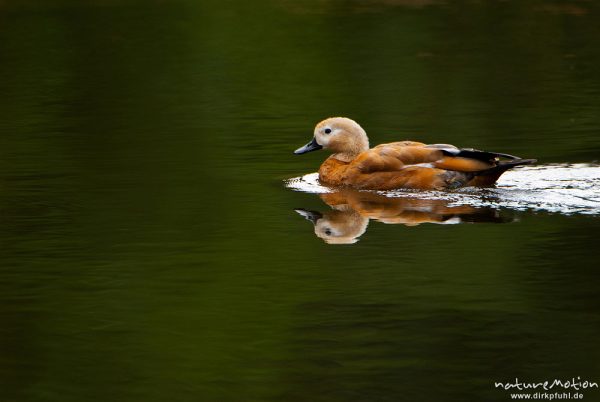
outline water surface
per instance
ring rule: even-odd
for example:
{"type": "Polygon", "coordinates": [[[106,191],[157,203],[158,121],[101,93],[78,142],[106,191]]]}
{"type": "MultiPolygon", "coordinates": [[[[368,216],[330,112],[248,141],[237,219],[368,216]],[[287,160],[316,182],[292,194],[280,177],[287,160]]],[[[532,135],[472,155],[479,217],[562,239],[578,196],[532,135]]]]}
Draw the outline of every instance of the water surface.
{"type": "MultiPolygon", "coordinates": [[[[508,400],[506,392],[493,389],[493,381],[582,377],[600,382],[600,307],[598,295],[598,157],[600,149],[600,10],[594,1],[526,1],[235,1],[3,0],[0,11],[0,399],[8,401],[425,401],[508,400]],[[538,165],[509,172],[494,190],[410,195],[409,209],[421,200],[440,215],[429,219],[474,224],[383,224],[380,218],[369,219],[367,230],[353,244],[332,245],[315,236],[314,227],[294,210],[332,211],[318,194],[290,190],[285,181],[316,171],[325,154],[292,155],[292,151],[309,140],[315,122],[334,114],[352,117],[365,127],[373,144],[405,139],[498,151],[540,160],[538,165]]],[[[588,391],[584,400],[599,400],[600,392],[588,391]]]]}

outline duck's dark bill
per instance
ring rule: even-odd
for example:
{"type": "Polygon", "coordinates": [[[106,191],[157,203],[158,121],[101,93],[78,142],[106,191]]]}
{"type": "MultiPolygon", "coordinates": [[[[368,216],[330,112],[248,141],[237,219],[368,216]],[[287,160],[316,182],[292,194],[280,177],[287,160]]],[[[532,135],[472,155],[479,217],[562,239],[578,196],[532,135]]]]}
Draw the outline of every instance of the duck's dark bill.
{"type": "Polygon", "coordinates": [[[322,146],[317,143],[315,138],[313,138],[310,142],[302,147],[301,147],[294,151],[294,154],[298,154],[296,155],[307,153],[313,151],[322,149],[322,146]]]}
{"type": "Polygon", "coordinates": [[[317,221],[323,217],[323,216],[320,212],[307,210],[300,208],[294,210],[296,212],[300,215],[314,224],[316,224],[317,221]]]}

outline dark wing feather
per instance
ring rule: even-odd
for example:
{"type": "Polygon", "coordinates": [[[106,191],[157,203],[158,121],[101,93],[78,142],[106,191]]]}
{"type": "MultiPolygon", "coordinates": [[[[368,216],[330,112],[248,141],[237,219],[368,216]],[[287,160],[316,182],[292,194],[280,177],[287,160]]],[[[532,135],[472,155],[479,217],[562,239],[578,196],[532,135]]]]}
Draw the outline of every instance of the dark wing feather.
{"type": "Polygon", "coordinates": [[[493,162],[498,161],[499,158],[504,158],[512,160],[517,160],[522,159],[516,156],[508,154],[502,153],[483,151],[475,149],[469,148],[464,148],[460,149],[448,144],[433,144],[426,147],[430,148],[439,149],[447,156],[461,157],[474,159],[486,162],[493,162]]]}
{"type": "Polygon", "coordinates": [[[470,148],[464,148],[459,150],[460,152],[452,156],[459,156],[463,157],[476,159],[484,161],[493,161],[499,158],[505,158],[513,160],[517,160],[522,158],[512,155],[503,153],[491,152],[483,151],[470,148]]]}

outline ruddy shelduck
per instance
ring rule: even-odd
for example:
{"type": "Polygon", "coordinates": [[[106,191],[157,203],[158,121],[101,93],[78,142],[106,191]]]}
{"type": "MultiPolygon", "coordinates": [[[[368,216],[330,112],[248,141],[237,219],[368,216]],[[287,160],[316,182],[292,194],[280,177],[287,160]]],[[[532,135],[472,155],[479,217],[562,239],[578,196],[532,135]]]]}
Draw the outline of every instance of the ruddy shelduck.
{"type": "Polygon", "coordinates": [[[313,139],[307,144],[293,152],[297,155],[325,148],[333,153],[319,167],[319,179],[323,184],[333,186],[348,186],[359,189],[379,190],[404,189],[453,189],[466,186],[492,186],[505,171],[516,166],[536,163],[535,159],[523,159],[509,154],[489,152],[466,148],[460,148],[447,144],[426,144],[414,141],[402,141],[378,145],[369,150],[369,141],[365,130],[357,123],[349,118],[333,117],[322,121],[315,126],[313,139]]]}

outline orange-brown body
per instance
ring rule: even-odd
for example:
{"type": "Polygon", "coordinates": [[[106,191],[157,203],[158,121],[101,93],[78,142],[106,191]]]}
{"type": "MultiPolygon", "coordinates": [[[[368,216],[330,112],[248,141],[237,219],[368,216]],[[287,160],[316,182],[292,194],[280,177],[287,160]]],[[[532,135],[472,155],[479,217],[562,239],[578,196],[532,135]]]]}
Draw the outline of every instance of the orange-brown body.
{"type": "Polygon", "coordinates": [[[361,153],[348,163],[331,156],[322,164],[319,170],[319,180],[325,184],[336,186],[348,185],[360,189],[388,190],[401,188],[414,189],[439,189],[472,185],[487,186],[494,184],[499,175],[474,176],[474,172],[484,171],[493,168],[493,164],[474,159],[444,156],[442,150],[426,148],[424,144],[412,142],[398,142],[387,144],[383,144],[361,153]]]}
{"type": "Polygon", "coordinates": [[[515,166],[532,163],[536,160],[518,158],[510,155],[467,149],[460,149],[448,144],[427,145],[421,142],[403,141],[379,145],[369,150],[366,132],[355,122],[346,118],[329,118],[316,125],[313,141],[295,152],[299,154],[322,148],[329,149],[335,153],[324,161],[319,170],[319,178],[322,183],[333,186],[350,186],[358,189],[387,190],[403,188],[410,189],[449,189],[466,186],[489,186],[494,184],[503,172],[515,166]]]}

